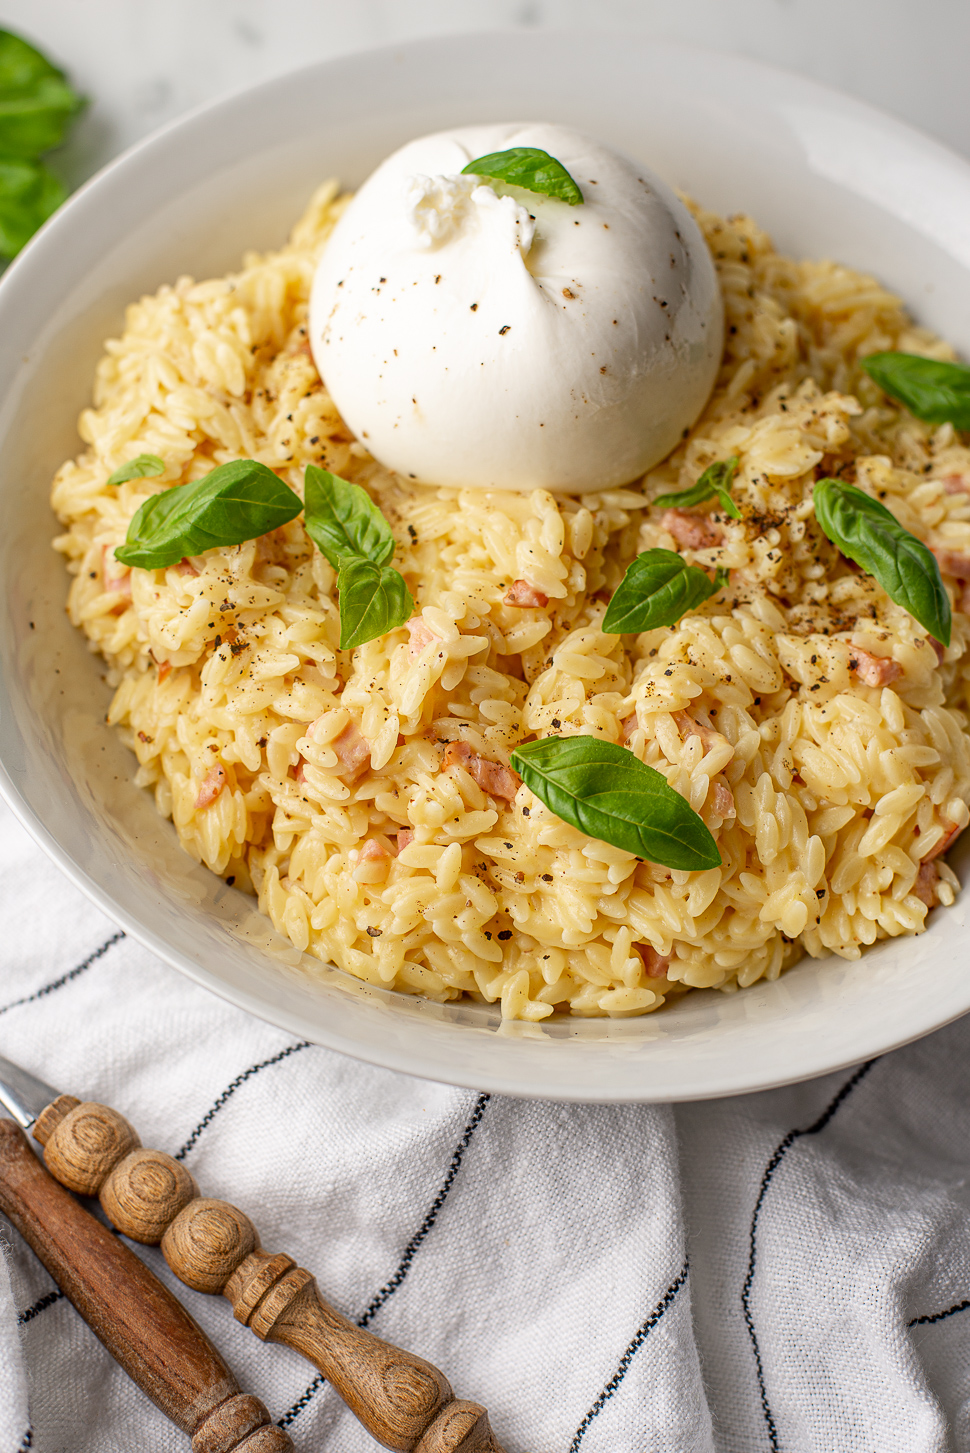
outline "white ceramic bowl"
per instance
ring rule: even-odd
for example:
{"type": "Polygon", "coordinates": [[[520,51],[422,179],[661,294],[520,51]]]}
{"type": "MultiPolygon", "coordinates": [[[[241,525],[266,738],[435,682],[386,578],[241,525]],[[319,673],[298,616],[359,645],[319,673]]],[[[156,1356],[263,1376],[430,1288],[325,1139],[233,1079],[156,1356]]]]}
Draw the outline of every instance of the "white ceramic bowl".
{"type": "Polygon", "coordinates": [[[873,273],[901,293],[918,317],[970,354],[970,167],[940,145],[842,95],[743,59],[653,42],[645,36],[530,33],[425,41],[320,64],[221,101],[161,131],[107,167],[61,208],[0,282],[0,580],[0,787],[24,823],[65,872],[125,929],[187,975],[249,1011],[311,1040],[389,1067],[501,1093],[595,1101],[689,1099],[763,1088],[836,1069],[916,1037],[970,1010],[965,903],[934,914],[928,934],[878,945],[857,963],[804,961],[777,981],[729,996],[699,991],[656,1015],[625,1021],[570,1020],[537,1026],[501,1022],[496,1011],[475,1005],[442,1006],[370,988],[289,948],[241,895],[184,856],[150,799],[131,784],[133,760],[102,722],[109,695],[96,660],[64,617],[65,572],[50,546],[49,481],[58,464],[78,448],[75,427],[104,338],[119,331],[124,304],[184,272],[203,278],[234,268],[243,250],[281,243],[314,185],[331,174],[356,186],[383,156],[413,136],[454,124],[532,118],[568,123],[616,144],[716,210],[751,212],[787,253],[831,257],[873,273]]]}

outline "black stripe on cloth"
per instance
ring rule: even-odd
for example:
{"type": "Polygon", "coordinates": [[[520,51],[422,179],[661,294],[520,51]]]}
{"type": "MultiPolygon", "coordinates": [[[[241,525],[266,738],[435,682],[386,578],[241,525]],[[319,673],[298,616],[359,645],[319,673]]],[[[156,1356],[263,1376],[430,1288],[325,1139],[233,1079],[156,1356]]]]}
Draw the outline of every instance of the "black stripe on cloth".
{"type": "Polygon", "coordinates": [[[390,1280],[380,1289],[357,1322],[358,1327],[366,1328],[383,1304],[396,1292],[407,1276],[416,1253],[431,1230],[459,1172],[465,1152],[490,1100],[489,1093],[482,1093],[478,1098],[469,1121],[453,1154],[443,1183],[420,1227],[406,1247],[396,1270],[390,1280]]]}
{"type": "Polygon", "coordinates": [[[176,1152],[174,1159],[181,1161],[191,1151],[204,1131],[239,1087],[262,1070],[282,1062],[290,1056],[310,1046],[310,1041],[303,1040],[289,1045],[275,1055],[250,1067],[235,1078],[218,1097],[182,1147],[176,1152]]]}
{"type": "Polygon", "coordinates": [[[33,1446],[33,1432],[32,1427],[28,1427],[18,1448],[16,1453],[27,1453],[33,1446]]]}
{"type": "Polygon", "coordinates": [[[773,1154],[764,1172],[752,1218],[749,1236],[750,1251],[747,1273],[742,1287],[741,1304],[754,1356],[762,1409],[772,1453],[782,1453],[776,1424],[768,1400],[761,1354],[750,1305],[750,1295],[756,1269],[757,1233],[762,1206],[769,1186],[777,1169],[791,1147],[798,1139],[819,1133],[826,1128],[844,1101],[875,1065],[880,1057],[875,1057],[859,1067],[842,1087],[817,1121],[805,1129],[794,1129],[787,1134],[773,1154]]]}
{"type": "Polygon", "coordinates": [[[290,1426],[293,1422],[312,1400],[315,1394],[324,1384],[326,1380],[322,1374],[318,1374],[307,1387],[303,1393],[283,1415],[277,1422],[278,1426],[285,1429],[290,1426]]]}
{"type": "Polygon", "coordinates": [[[939,1322],[970,1308],[970,1298],[935,1314],[915,1317],[907,1323],[908,1328],[920,1325],[928,1325],[939,1322]]]}
{"type": "Polygon", "coordinates": [[[611,1379],[606,1384],[580,1424],[569,1446],[568,1453],[576,1453],[591,1424],[621,1385],[638,1350],[675,1300],[678,1293],[687,1280],[689,1273],[689,1260],[685,1259],[683,1267],[648,1317],[640,1326],[624,1352],[611,1379]]]}
{"type": "Polygon", "coordinates": [[[18,1314],[18,1325],[23,1326],[30,1322],[48,1307],[63,1299],[65,1295],[61,1289],[54,1289],[40,1298],[30,1307],[18,1314]]]}
{"type": "MultiPolygon", "coordinates": [[[[394,1275],[376,1294],[355,1324],[365,1329],[382,1305],[396,1292],[407,1277],[415,1256],[436,1222],[439,1213],[452,1188],[461,1167],[465,1153],[490,1101],[489,1093],[482,1093],[477,1098],[471,1116],[453,1153],[441,1187],[418,1230],[406,1246],[394,1275]]],[[[326,1380],[322,1375],[317,1375],[297,1400],[278,1421],[278,1427],[287,1428],[305,1408],[326,1380]]]]}
{"type": "Polygon", "coordinates": [[[109,938],[80,963],[60,977],[31,994],[0,1007],[0,1016],[10,1010],[36,1001],[62,987],[86,971],[112,947],[126,937],[125,933],[119,930],[109,938]]]}

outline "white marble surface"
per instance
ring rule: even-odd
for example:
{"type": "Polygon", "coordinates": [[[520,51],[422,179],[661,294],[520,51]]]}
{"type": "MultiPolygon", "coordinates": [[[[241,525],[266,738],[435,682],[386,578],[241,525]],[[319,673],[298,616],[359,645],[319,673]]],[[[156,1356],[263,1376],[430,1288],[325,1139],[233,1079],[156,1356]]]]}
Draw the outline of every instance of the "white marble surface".
{"type": "Polygon", "coordinates": [[[75,184],[123,148],[162,123],[207,100],[312,61],[358,49],[431,35],[506,29],[514,46],[514,31],[526,28],[637,28],[659,36],[740,52],[820,79],[890,111],[970,155],[970,91],[966,79],[966,58],[970,51],[970,4],[963,0],[744,0],[464,0],[183,0],[0,0],[0,25],[25,34],[64,66],[93,103],[59,164],[75,184]]]}

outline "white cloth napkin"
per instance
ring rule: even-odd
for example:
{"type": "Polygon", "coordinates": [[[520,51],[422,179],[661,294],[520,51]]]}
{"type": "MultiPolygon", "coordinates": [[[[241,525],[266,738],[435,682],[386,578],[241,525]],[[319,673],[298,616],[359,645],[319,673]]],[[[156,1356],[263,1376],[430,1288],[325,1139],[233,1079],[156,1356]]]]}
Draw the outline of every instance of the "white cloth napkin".
{"type": "MultiPolygon", "coordinates": [[[[440,1365],[460,1395],[485,1403],[506,1453],[680,1453],[688,1450],[925,1453],[970,1449],[970,1018],[876,1062],[787,1090],[685,1107],[582,1107],[490,1097],[384,1072],[297,1041],[197,988],[120,933],[60,876],[3,807],[0,834],[5,974],[0,1005],[0,1051],[67,1092],[109,1103],[131,1118],[145,1144],[178,1152],[206,1194],[227,1197],[250,1213],[268,1250],[285,1250],[315,1274],[323,1292],[342,1312],[440,1365]]],[[[119,1370],[14,1231],[0,1219],[0,1453],[185,1452],[189,1443],[119,1370]]],[[[138,1249],[208,1331],[246,1390],[259,1395],[302,1453],[364,1453],[377,1447],[311,1366],[289,1350],[262,1344],[233,1319],[225,1300],[194,1293],[173,1280],[156,1248],[138,1249]]]]}

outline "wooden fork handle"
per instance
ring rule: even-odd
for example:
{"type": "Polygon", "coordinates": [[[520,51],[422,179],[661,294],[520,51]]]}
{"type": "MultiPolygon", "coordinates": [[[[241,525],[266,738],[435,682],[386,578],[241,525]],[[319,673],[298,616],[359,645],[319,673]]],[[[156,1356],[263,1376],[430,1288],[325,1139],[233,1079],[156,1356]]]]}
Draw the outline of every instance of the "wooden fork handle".
{"type": "Polygon", "coordinates": [[[20,1128],[11,1120],[0,1120],[0,1208],[36,1253],[65,1294],[123,1369],[173,1422],[192,1437],[193,1453],[283,1453],[294,1446],[285,1431],[272,1424],[262,1402],[241,1392],[238,1383],[203,1331],[139,1258],[47,1173],[34,1154],[20,1128]]]}
{"type": "Polygon", "coordinates": [[[171,1155],[141,1148],[137,1134],[123,1117],[107,1107],[62,1096],[41,1112],[32,1134],[44,1145],[47,1168],[70,1190],[99,1197],[110,1222],[129,1237],[150,1244],[159,1244],[174,1274],[195,1290],[223,1294],[233,1306],[234,1315],[263,1340],[281,1343],[301,1353],[316,1366],[375,1439],[396,1453],[504,1453],[494,1438],[484,1407],[456,1399],[446,1378],[432,1363],[379,1339],[342,1316],[320,1296],[313,1277],[286,1255],[263,1252],[254,1226],[243,1212],[223,1201],[200,1197],[192,1176],[171,1155]]]}

